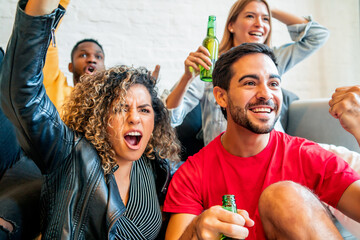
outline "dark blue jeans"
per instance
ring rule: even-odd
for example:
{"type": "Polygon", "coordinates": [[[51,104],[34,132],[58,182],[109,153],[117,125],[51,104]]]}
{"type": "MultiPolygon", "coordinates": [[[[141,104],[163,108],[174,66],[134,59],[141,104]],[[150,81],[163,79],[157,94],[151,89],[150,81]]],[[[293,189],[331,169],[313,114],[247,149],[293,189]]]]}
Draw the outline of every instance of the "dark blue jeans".
{"type": "Polygon", "coordinates": [[[32,239],[38,235],[40,231],[40,200],[41,186],[43,182],[43,178],[40,171],[32,160],[27,158],[22,152],[18,161],[9,169],[5,173],[0,182],[0,217],[13,225],[13,231],[10,233],[4,229],[0,229],[0,239],[32,239]]]}
{"type": "Polygon", "coordinates": [[[14,230],[10,233],[5,229],[0,226],[0,240],[5,239],[33,239],[40,231],[40,211],[39,202],[42,182],[43,178],[40,171],[32,160],[27,158],[24,154],[17,141],[13,125],[6,117],[0,108],[0,218],[12,224],[14,230]]]}
{"type": "Polygon", "coordinates": [[[4,114],[0,108],[0,165],[0,180],[3,175],[7,169],[8,169],[13,165],[19,160],[20,156],[21,149],[17,141],[14,128],[12,124],[7,118],[4,114]]]}

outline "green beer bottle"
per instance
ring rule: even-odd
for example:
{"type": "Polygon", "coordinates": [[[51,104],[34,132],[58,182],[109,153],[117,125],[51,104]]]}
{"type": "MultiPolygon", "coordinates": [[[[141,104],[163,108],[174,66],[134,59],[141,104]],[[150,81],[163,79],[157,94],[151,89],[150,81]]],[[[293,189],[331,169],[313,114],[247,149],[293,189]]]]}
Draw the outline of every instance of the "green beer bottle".
{"type": "Polygon", "coordinates": [[[216,16],[209,16],[207,31],[207,35],[202,44],[205,48],[207,48],[210,54],[210,58],[212,63],[212,65],[209,70],[207,70],[200,65],[200,79],[203,81],[207,82],[211,82],[212,80],[212,74],[215,63],[218,57],[218,49],[219,43],[217,38],[216,37],[216,16]]]}
{"type": "MultiPolygon", "coordinates": [[[[222,200],[222,207],[225,209],[234,213],[237,213],[237,209],[235,201],[235,196],[233,195],[223,195],[222,200]]],[[[225,239],[229,240],[234,238],[226,237],[226,236],[222,234],[220,238],[220,240],[225,240],[225,239]]]]}

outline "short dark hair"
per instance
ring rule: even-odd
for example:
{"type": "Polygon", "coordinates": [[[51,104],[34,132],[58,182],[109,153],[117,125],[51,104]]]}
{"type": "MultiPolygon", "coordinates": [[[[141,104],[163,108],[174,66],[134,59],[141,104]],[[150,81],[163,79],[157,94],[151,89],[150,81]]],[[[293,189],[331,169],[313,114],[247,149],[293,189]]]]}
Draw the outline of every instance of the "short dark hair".
{"type": "MultiPolygon", "coordinates": [[[[233,75],[232,66],[235,62],[244,56],[251,54],[261,53],[269,56],[277,67],[276,58],[273,52],[267,45],[258,43],[244,43],[240,45],[232,48],[220,56],[215,65],[212,76],[213,78],[213,87],[217,86],[227,91],[228,91],[230,85],[230,81],[233,75]]],[[[225,109],[221,108],[223,115],[227,118],[225,109]]]]}
{"type": "Polygon", "coordinates": [[[72,62],[74,53],[77,49],[79,45],[85,42],[90,42],[94,43],[99,46],[103,54],[105,55],[102,45],[96,40],[91,38],[88,38],[81,40],[76,43],[73,48],[71,52],[71,60],[72,62]]]}

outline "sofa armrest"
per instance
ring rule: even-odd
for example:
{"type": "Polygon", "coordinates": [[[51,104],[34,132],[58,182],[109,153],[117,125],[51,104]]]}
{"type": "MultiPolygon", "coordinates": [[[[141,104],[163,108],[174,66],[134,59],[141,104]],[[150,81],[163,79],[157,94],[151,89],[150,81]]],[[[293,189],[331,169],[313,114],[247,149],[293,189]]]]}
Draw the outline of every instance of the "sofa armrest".
{"type": "Polygon", "coordinates": [[[332,144],[338,146],[343,146],[353,151],[360,152],[359,146],[354,136],[342,128],[338,120],[332,117],[329,112],[328,99],[311,99],[309,100],[300,100],[292,102],[289,108],[287,132],[289,135],[302,137],[318,143],[323,143],[332,144]]]}

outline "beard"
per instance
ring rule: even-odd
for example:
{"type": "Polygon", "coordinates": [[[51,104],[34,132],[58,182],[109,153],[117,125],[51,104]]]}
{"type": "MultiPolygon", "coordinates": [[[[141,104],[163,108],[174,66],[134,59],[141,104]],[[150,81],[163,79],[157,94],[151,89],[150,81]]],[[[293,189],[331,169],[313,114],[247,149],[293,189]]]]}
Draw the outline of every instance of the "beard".
{"type": "Polygon", "coordinates": [[[257,103],[248,104],[243,108],[234,105],[230,98],[229,100],[229,111],[232,118],[235,123],[257,134],[265,134],[270,132],[273,130],[274,126],[280,115],[278,112],[279,107],[271,100],[270,100],[266,102],[261,100],[256,102],[257,103]],[[256,106],[258,105],[267,105],[273,107],[273,111],[276,111],[277,113],[272,123],[267,124],[265,123],[269,121],[267,120],[263,120],[259,119],[265,124],[259,125],[257,125],[251,121],[248,117],[246,111],[251,107],[256,106]]]}

